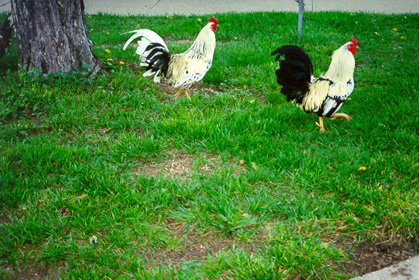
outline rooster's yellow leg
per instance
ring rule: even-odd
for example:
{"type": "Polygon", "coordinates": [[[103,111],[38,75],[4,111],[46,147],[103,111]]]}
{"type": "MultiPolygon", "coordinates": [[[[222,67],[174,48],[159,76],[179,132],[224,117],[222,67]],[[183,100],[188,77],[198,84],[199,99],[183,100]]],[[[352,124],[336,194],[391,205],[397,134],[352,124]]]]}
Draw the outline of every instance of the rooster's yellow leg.
{"type": "Polygon", "coordinates": [[[174,98],[178,98],[180,96],[181,92],[180,88],[179,90],[178,88],[173,96],[174,98]]]}
{"type": "Polygon", "coordinates": [[[191,99],[187,91],[188,90],[183,89],[183,91],[186,97],[190,100],[191,100],[191,99]]]}
{"type": "Polygon", "coordinates": [[[319,117],[319,123],[316,122],[316,125],[320,128],[320,132],[325,132],[324,126],[323,123],[323,117],[319,117]]]}
{"type": "Polygon", "coordinates": [[[334,114],[331,118],[331,119],[340,118],[347,120],[349,122],[352,118],[346,114],[342,113],[338,113],[334,114]]]}

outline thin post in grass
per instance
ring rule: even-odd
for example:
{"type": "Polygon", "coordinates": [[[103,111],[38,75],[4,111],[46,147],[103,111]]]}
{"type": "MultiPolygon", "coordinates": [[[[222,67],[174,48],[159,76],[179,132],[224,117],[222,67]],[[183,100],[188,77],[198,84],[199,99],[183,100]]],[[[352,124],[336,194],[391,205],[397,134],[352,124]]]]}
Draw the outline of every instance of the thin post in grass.
{"type": "Polygon", "coordinates": [[[302,34],[303,17],[304,7],[304,0],[296,0],[299,4],[298,22],[297,33],[298,39],[298,43],[300,43],[300,41],[302,34]]]}

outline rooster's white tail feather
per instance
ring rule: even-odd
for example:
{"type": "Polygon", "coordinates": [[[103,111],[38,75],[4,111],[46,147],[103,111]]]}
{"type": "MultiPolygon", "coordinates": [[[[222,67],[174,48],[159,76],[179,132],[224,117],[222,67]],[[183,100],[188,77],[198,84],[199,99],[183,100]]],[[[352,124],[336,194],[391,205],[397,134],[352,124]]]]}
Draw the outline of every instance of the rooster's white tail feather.
{"type": "Polygon", "coordinates": [[[162,77],[164,77],[167,72],[169,60],[170,60],[170,54],[167,46],[163,40],[158,34],[153,31],[146,29],[141,29],[128,32],[126,33],[134,33],[128,40],[124,45],[123,50],[127,48],[130,43],[137,39],[138,39],[136,52],[140,57],[140,66],[146,68],[147,71],[142,75],[146,77],[154,75],[154,82],[159,83],[162,77]]]}
{"type": "Polygon", "coordinates": [[[138,46],[136,52],[138,55],[143,56],[145,50],[150,43],[158,43],[160,44],[169,52],[168,48],[164,41],[158,34],[151,30],[147,29],[141,29],[139,30],[135,30],[124,33],[124,34],[131,33],[135,33],[128,39],[123,48],[123,50],[127,50],[126,49],[131,42],[138,38],[140,39],[137,42],[138,46]]]}

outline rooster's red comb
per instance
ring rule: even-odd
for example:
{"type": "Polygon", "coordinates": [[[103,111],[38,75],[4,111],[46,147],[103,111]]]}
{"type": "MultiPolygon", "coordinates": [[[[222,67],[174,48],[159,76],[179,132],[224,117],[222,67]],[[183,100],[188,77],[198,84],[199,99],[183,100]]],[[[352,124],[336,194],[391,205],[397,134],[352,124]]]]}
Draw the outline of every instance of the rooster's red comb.
{"type": "Polygon", "coordinates": [[[218,22],[216,18],[212,17],[209,19],[209,22],[212,22],[218,25],[218,22]]]}
{"type": "Polygon", "coordinates": [[[358,40],[357,40],[352,37],[351,36],[350,41],[356,46],[358,46],[358,42],[359,44],[358,40]]]}

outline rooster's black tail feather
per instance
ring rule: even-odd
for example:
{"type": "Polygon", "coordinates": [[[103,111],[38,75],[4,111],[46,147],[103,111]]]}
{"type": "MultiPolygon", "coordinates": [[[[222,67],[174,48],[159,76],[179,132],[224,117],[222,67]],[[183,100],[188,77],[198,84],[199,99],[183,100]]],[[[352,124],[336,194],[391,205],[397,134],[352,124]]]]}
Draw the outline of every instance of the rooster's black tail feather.
{"type": "Polygon", "coordinates": [[[313,73],[313,68],[312,63],[308,55],[299,47],[291,45],[286,45],[274,50],[271,54],[272,56],[277,55],[275,61],[279,61],[279,67],[275,72],[277,78],[277,82],[282,86],[281,93],[287,96],[287,101],[295,100],[297,103],[301,104],[302,100],[308,91],[313,73]],[[282,56],[284,59],[280,60],[282,56]]]}
{"type": "Polygon", "coordinates": [[[156,73],[160,70],[163,74],[163,76],[166,76],[169,64],[170,58],[171,58],[170,54],[164,46],[159,43],[150,43],[146,48],[144,54],[144,60],[141,64],[141,66],[146,68],[147,70],[151,70],[152,73],[156,73]]]}

